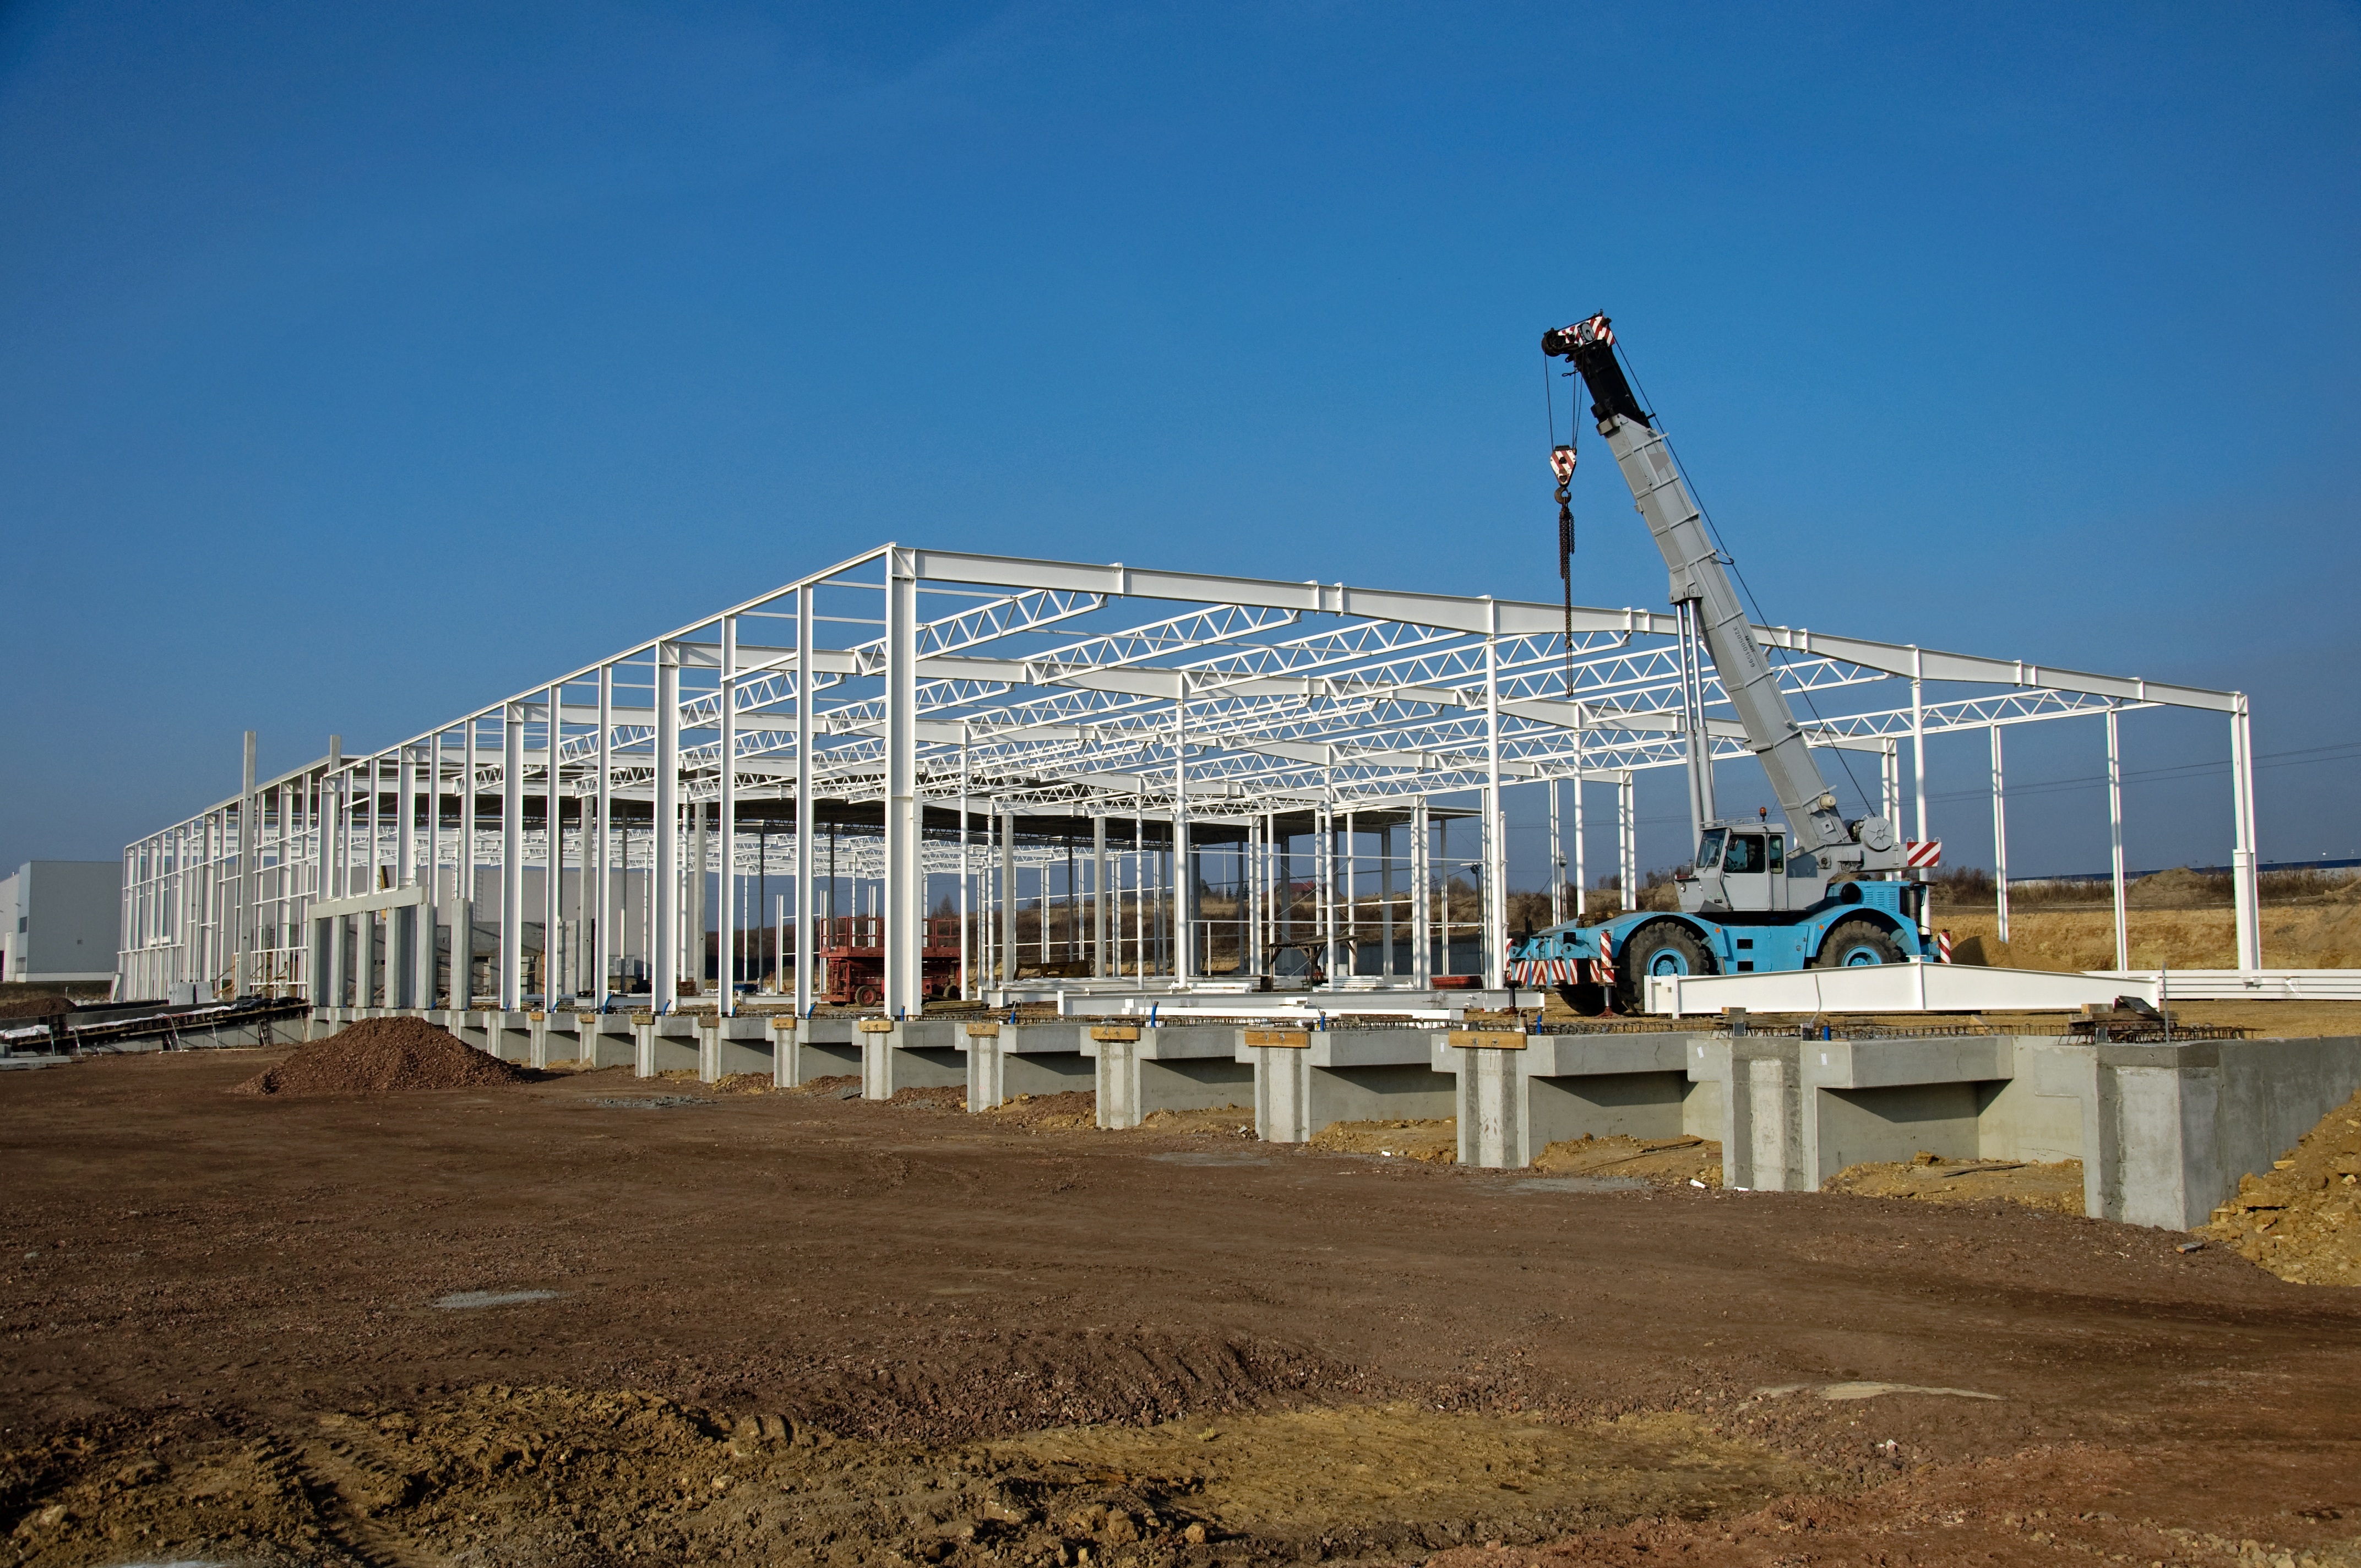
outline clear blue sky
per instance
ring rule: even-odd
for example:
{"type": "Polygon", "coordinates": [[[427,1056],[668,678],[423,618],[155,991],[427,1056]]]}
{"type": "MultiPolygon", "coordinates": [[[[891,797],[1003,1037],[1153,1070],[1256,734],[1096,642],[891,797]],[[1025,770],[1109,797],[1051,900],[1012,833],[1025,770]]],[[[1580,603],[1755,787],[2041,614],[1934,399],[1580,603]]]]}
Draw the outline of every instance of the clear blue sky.
{"type": "MultiPolygon", "coordinates": [[[[883,539],[1541,598],[1555,594],[1536,336],[1541,328],[1607,308],[1769,617],[1791,623],[2253,692],[2263,753],[2361,741],[2355,625],[2361,14],[2349,5],[2044,6],[946,6],[16,4],[0,10],[0,553],[7,581],[0,860],[98,857],[235,789],[239,730],[258,729],[266,771],[394,739],[883,539]]],[[[2338,758],[2263,770],[2264,852],[2361,854],[2352,744],[2338,758]]],[[[1656,605],[1664,571],[1604,464],[1584,476],[1581,599],[1656,605]]],[[[2134,779],[2134,864],[2223,858],[2228,810],[2221,774],[2134,779]]],[[[2017,871],[2103,866],[2103,797],[2089,788],[2026,794],[2012,820],[2017,871]]],[[[2221,759],[2224,725],[2136,714],[2125,724],[2134,773],[2221,759]]],[[[2093,776],[2102,741],[2092,722],[2019,748],[2015,780],[2093,776]]],[[[1672,792],[1651,803],[1645,863],[1670,863],[1686,835],[1672,792]]],[[[1972,785],[1981,738],[1938,747],[1938,791],[1972,785]]],[[[1967,850],[1986,819],[1972,788],[1936,819],[1967,850]]]]}

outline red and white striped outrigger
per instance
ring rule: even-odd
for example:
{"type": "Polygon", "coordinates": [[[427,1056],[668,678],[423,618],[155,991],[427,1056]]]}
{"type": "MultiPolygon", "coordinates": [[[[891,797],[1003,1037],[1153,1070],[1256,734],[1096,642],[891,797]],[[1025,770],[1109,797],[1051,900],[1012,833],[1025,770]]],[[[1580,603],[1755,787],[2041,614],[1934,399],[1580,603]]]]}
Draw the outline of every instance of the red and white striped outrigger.
{"type": "Polygon", "coordinates": [[[1558,958],[1512,960],[1507,967],[1508,979],[1511,984],[1535,988],[1557,985],[1577,985],[1585,982],[1584,970],[1587,968],[1595,983],[1610,986],[1615,982],[1612,961],[1603,956],[1597,959],[1558,958]]]}

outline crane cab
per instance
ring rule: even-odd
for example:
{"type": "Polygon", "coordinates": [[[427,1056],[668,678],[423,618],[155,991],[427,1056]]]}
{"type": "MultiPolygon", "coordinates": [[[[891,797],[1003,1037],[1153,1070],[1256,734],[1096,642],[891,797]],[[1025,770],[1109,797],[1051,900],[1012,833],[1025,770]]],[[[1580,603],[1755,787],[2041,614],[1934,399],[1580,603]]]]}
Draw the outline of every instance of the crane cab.
{"type": "Polygon", "coordinates": [[[1820,902],[1827,891],[1827,872],[1811,853],[1790,853],[1787,829],[1761,821],[1718,823],[1705,830],[1692,868],[1678,878],[1680,906],[1685,913],[1779,912],[1807,909],[1820,902]]]}

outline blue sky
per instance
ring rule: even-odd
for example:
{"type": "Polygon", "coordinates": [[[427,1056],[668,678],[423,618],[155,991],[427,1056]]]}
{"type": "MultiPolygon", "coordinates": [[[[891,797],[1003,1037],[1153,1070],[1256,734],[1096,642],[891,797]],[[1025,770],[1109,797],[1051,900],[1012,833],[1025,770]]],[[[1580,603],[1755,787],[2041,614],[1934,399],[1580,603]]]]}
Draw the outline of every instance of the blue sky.
{"type": "MultiPolygon", "coordinates": [[[[0,11],[0,537],[7,565],[8,742],[0,749],[0,860],[98,857],[235,789],[239,730],[258,729],[266,771],[393,739],[884,539],[1547,599],[1556,587],[1535,339],[1540,329],[1604,307],[1772,620],[2254,693],[2266,855],[2356,854],[2356,744],[2321,762],[2284,754],[2361,740],[2354,616],[2361,16],[2352,6],[1353,6],[150,5],[18,3],[0,11]]],[[[2125,722],[2134,865],[2223,859],[2229,813],[2222,774],[2148,775],[2224,755],[2221,723],[2140,713],[2125,722]]],[[[1664,572],[1605,464],[1583,474],[1579,598],[1655,605],[1664,572]]],[[[2104,796],[2086,787],[2028,794],[2011,817],[2014,870],[2103,866],[2104,796]]],[[[1936,826],[1967,850],[1984,830],[1979,738],[1938,744],[1936,826]]],[[[2017,746],[2013,782],[2094,777],[2103,742],[2092,721],[2017,746]]],[[[1647,802],[1643,862],[1670,864],[1686,839],[1675,785],[1647,802]]]]}

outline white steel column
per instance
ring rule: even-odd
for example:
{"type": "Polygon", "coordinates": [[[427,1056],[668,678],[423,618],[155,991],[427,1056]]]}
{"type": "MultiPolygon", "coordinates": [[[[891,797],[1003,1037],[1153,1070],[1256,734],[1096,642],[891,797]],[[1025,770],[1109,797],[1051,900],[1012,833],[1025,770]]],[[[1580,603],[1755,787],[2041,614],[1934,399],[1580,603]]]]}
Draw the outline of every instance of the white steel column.
{"type": "Polygon", "coordinates": [[[671,1012],[677,1003],[681,924],[679,745],[679,652],[675,644],[661,641],[655,649],[655,743],[653,821],[652,919],[647,945],[652,973],[652,1006],[658,1014],[671,1012]]]}
{"type": "MultiPolygon", "coordinates": [[[[1485,890],[1483,940],[1485,944],[1484,972],[1486,987],[1498,990],[1504,982],[1507,934],[1506,846],[1500,776],[1500,740],[1499,677],[1498,605],[1488,598],[1487,606],[1493,627],[1486,641],[1486,729],[1487,768],[1484,844],[1485,890]]],[[[1709,747],[1706,753],[1709,766],[1709,747]]]]}
{"type": "Polygon", "coordinates": [[[2250,710],[2246,694],[2235,694],[2232,721],[2231,760],[2235,817],[2233,862],[2234,901],[2237,964],[2243,971],[2260,968],[2258,877],[2255,817],[2250,710]]]}
{"type": "Polygon", "coordinates": [[[239,884],[233,995],[251,994],[255,988],[254,956],[257,947],[258,880],[256,864],[259,853],[255,731],[244,731],[242,788],[239,808],[237,850],[239,864],[239,884]]]}
{"type": "Polygon", "coordinates": [[[993,806],[1000,837],[998,902],[1001,933],[998,948],[1001,984],[1014,983],[1017,971],[1016,870],[1014,846],[1015,813],[996,800],[993,806]]]}
{"type": "Polygon", "coordinates": [[[1626,912],[1638,910],[1640,894],[1636,843],[1636,795],[1633,772],[1627,769],[1621,771],[1618,783],[1620,880],[1621,884],[1623,907],[1626,912]]]}
{"type": "Polygon", "coordinates": [[[612,881],[611,757],[613,666],[602,664],[598,670],[596,807],[597,822],[597,916],[593,929],[593,971],[589,990],[601,1012],[608,1002],[611,957],[617,948],[610,933],[614,903],[612,881]]]}
{"type": "Polygon", "coordinates": [[[1995,863],[1995,888],[1997,940],[2005,944],[2009,939],[2009,908],[2002,727],[1996,724],[1990,729],[1993,810],[1995,863]]]}
{"type": "Polygon", "coordinates": [[[1411,885],[1413,893],[1411,913],[1412,978],[1414,985],[1422,988],[1430,984],[1433,973],[1430,844],[1430,820],[1427,800],[1421,795],[1412,804],[1411,885]]]}
{"type": "MultiPolygon", "coordinates": [[[[737,617],[724,615],[721,625],[719,804],[720,905],[718,948],[720,1017],[734,1015],[738,975],[735,852],[737,811],[735,688],[737,655],[737,617]]],[[[759,915],[748,925],[759,924],[759,915]]]]}
{"type": "Polygon", "coordinates": [[[1189,854],[1185,713],[1189,696],[1189,676],[1184,673],[1179,674],[1174,715],[1174,794],[1172,845],[1175,979],[1185,983],[1194,976],[1193,920],[1193,877],[1189,854]]]}
{"type": "Polygon", "coordinates": [[[563,688],[554,685],[546,691],[547,715],[544,729],[545,764],[544,768],[545,882],[543,903],[544,929],[540,989],[544,1011],[555,1008],[561,990],[564,858],[562,852],[561,744],[563,688]]]}
{"type": "Polygon", "coordinates": [[[798,1018],[808,1014],[813,1006],[813,970],[816,939],[813,890],[815,823],[812,758],[812,702],[814,618],[811,587],[807,585],[796,590],[795,720],[796,826],[794,881],[796,911],[794,1005],[798,1018]]]}
{"type": "Polygon", "coordinates": [[[1316,809],[1315,877],[1319,890],[1317,918],[1323,948],[1323,967],[1332,984],[1339,975],[1335,916],[1335,834],[1333,810],[1325,803],[1316,809]]]}
{"type": "Polygon", "coordinates": [[[1091,934],[1092,973],[1098,978],[1106,978],[1111,972],[1107,955],[1108,918],[1106,890],[1108,863],[1107,851],[1106,819],[1103,812],[1093,815],[1093,830],[1091,894],[1092,916],[1091,934]]]}
{"type": "Polygon", "coordinates": [[[1584,781],[1579,769],[1579,755],[1577,751],[1577,770],[1573,779],[1572,806],[1574,915],[1577,920],[1587,913],[1587,888],[1584,801],[1584,781]]]}
{"type": "Polygon", "coordinates": [[[1927,819],[1925,739],[1925,718],[1923,700],[1923,652],[1914,645],[1911,651],[1913,672],[1911,683],[1912,732],[1914,767],[1916,839],[1923,843],[1931,839],[1927,819]]]}
{"type": "Polygon", "coordinates": [[[501,970],[499,984],[499,1006],[507,1012],[522,1007],[523,968],[523,904],[524,878],[522,817],[524,751],[523,748],[524,706],[519,702],[503,705],[502,713],[503,764],[502,824],[502,890],[500,939],[501,970]]]}
{"type": "Polygon", "coordinates": [[[451,1006],[457,1010],[473,1007],[473,913],[478,894],[476,859],[478,749],[478,717],[471,716],[465,722],[458,823],[459,839],[455,876],[456,890],[453,927],[451,1006]]]}
{"type": "Polygon", "coordinates": [[[959,925],[958,953],[959,998],[963,1002],[975,1000],[979,988],[975,982],[971,939],[971,884],[969,804],[970,747],[970,726],[962,720],[961,730],[958,810],[958,912],[959,925]]]}
{"type": "Polygon", "coordinates": [[[399,751],[396,772],[397,811],[395,885],[407,888],[416,879],[417,853],[414,827],[418,797],[415,748],[404,745],[399,751]]]}
{"type": "Polygon", "coordinates": [[[1553,777],[1547,782],[1548,829],[1551,855],[1550,920],[1554,927],[1565,920],[1564,899],[1566,863],[1560,813],[1560,781],[1553,777]]]}
{"type": "Polygon", "coordinates": [[[2118,709],[2111,703],[2104,714],[2107,762],[2108,803],[2111,835],[2111,866],[2116,959],[2114,967],[2119,970],[2128,969],[2128,950],[2118,720],[2118,709]]]}
{"type": "Polygon", "coordinates": [[[889,548],[886,556],[885,652],[884,883],[883,900],[884,959],[884,1014],[889,1018],[918,1015],[924,1005],[923,959],[926,911],[922,841],[922,812],[917,779],[916,562],[912,552],[889,548]]]}

